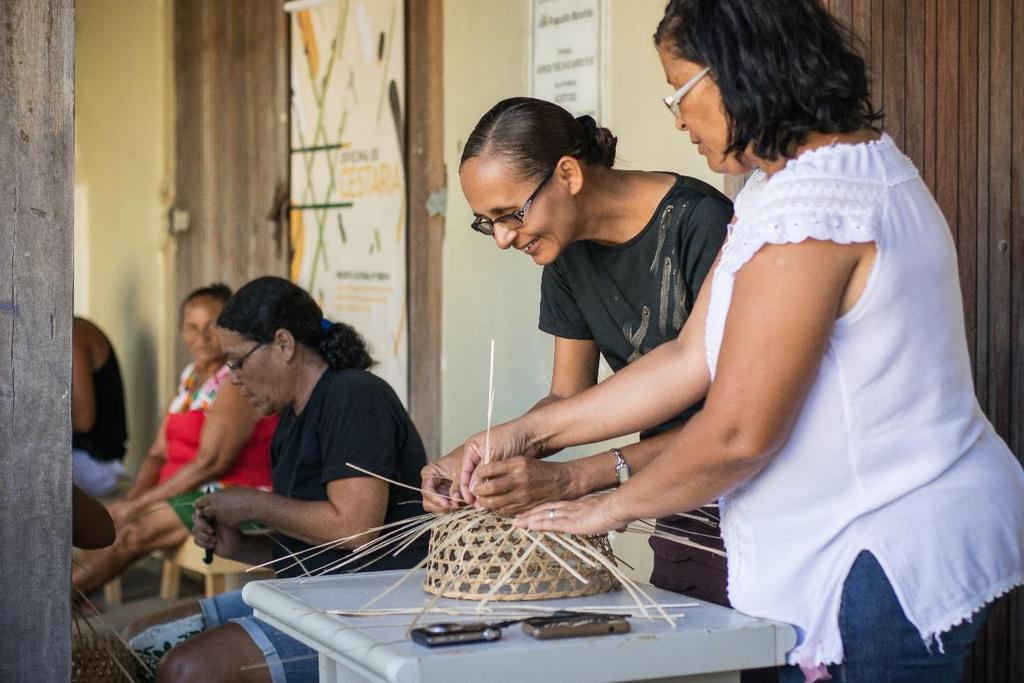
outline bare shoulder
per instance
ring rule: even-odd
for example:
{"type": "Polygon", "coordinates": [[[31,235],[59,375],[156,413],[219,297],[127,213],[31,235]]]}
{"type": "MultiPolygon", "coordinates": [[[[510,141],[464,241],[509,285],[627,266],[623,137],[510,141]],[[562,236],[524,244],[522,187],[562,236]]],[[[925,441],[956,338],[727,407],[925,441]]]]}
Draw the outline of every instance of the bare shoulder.
{"type": "Polygon", "coordinates": [[[106,336],[99,327],[87,319],[76,317],[73,319],[72,338],[74,347],[78,350],[85,353],[93,370],[97,369],[105,363],[109,355],[111,346],[106,336]]]}
{"type": "Polygon", "coordinates": [[[804,302],[807,297],[819,300],[819,304],[829,307],[834,306],[834,320],[852,308],[863,292],[876,254],[874,242],[843,244],[827,240],[807,239],[799,242],[777,244],[767,243],[737,272],[737,286],[748,292],[756,292],[758,296],[783,296],[791,303],[804,302]]]}

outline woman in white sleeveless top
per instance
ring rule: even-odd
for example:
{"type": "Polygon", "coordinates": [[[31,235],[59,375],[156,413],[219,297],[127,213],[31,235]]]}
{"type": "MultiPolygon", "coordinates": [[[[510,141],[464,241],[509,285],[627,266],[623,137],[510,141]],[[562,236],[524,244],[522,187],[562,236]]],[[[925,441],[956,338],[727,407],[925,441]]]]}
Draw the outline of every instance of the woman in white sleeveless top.
{"type": "MultiPolygon", "coordinates": [[[[655,38],[668,81],[677,91],[666,103],[714,171],[754,174],[735,202],[736,216],[711,278],[678,340],[658,348],[595,388],[490,431],[491,460],[595,441],[653,426],[707,394],[704,408],[653,461],[611,494],[543,505],[518,517],[529,528],[593,534],[719,500],[728,555],[730,601],[742,612],[795,624],[800,635],[781,680],[908,681],[958,681],[965,657],[992,600],[1024,581],[1024,473],[978,407],[971,379],[954,245],[942,214],[914,167],[887,136],[875,131],[864,66],[847,36],[816,0],[672,0],[655,38]]],[[[466,485],[487,477],[487,465],[466,474],[466,485]]],[[[480,434],[467,442],[468,452],[483,450],[480,434]]]]}

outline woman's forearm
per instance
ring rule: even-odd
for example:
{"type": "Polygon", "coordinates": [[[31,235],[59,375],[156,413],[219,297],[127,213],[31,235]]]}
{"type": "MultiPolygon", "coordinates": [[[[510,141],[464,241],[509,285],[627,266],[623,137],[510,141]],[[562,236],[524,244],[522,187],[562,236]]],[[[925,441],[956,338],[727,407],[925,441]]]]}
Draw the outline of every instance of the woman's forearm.
{"type": "Polygon", "coordinates": [[[607,503],[614,517],[623,521],[659,517],[691,510],[713,501],[754,476],[769,463],[774,450],[745,440],[741,432],[718,425],[712,416],[699,413],[686,425],[663,435],[660,451],[650,463],[610,495],[607,503]]]}
{"type": "Polygon", "coordinates": [[[273,559],[274,542],[270,537],[260,534],[247,534],[243,536],[243,541],[236,551],[232,553],[229,559],[251,565],[258,565],[266,563],[273,559]]]}
{"type": "Polygon", "coordinates": [[[166,501],[172,497],[196,490],[203,485],[217,479],[223,473],[221,468],[215,468],[213,459],[203,458],[198,455],[194,459],[186,463],[170,477],[162,483],[151,487],[143,493],[135,498],[134,504],[140,508],[145,508],[166,501]]]}
{"type": "MultiPolygon", "coordinates": [[[[611,451],[604,452],[564,463],[570,470],[570,488],[568,498],[575,498],[617,485],[618,481],[616,470],[617,460],[611,451]]],[[[619,449],[629,468],[631,478],[656,459],[672,445],[674,436],[680,431],[681,426],[619,449]]]]}
{"type": "Polygon", "coordinates": [[[596,442],[653,427],[677,415],[703,398],[711,381],[701,353],[697,353],[680,340],[659,347],[599,384],[575,396],[547,404],[529,412],[519,420],[533,445],[541,451],[555,450],[575,445],[596,442]]]}
{"type": "MultiPolygon", "coordinates": [[[[262,493],[254,500],[252,521],[258,522],[283,534],[311,545],[317,545],[358,534],[366,529],[365,525],[354,525],[339,517],[335,508],[329,501],[303,501],[274,494],[262,493]]],[[[353,548],[373,539],[376,534],[366,534],[353,539],[338,547],[353,548]]]]}
{"type": "Polygon", "coordinates": [[[159,473],[166,461],[163,455],[156,455],[152,451],[143,460],[134,483],[126,495],[125,499],[132,502],[136,501],[157,484],[159,477],[159,473]]]}

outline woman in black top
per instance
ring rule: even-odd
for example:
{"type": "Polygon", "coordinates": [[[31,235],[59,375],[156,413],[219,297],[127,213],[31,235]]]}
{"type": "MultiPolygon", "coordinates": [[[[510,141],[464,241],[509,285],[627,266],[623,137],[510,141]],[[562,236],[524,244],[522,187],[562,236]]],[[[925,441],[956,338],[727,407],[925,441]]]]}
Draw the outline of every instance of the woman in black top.
{"type": "MultiPolygon", "coordinates": [[[[366,371],[373,363],[359,334],[350,326],[325,320],[318,305],[304,290],[281,278],[263,277],[246,284],[231,298],[218,319],[220,340],[234,381],[249,400],[265,413],[280,412],[281,417],[271,448],[273,493],[238,487],[215,492],[195,501],[195,543],[220,555],[251,564],[262,563],[344,537],[363,534],[331,551],[299,558],[303,562],[288,570],[291,559],[281,561],[279,577],[321,572],[378,534],[364,531],[423,513],[415,493],[366,475],[348,464],[418,488],[425,455],[421,439],[394,391],[384,381],[366,371]],[[241,534],[240,525],[257,521],[275,534],[241,534]]],[[[304,657],[305,647],[254,617],[236,590],[201,602],[205,631],[171,651],[160,666],[158,680],[234,681],[241,680],[316,680],[316,656],[304,657]]],[[[410,568],[424,558],[426,538],[422,543],[370,566],[370,570],[410,568]]]]}
{"type": "MultiPolygon", "coordinates": [[[[475,215],[472,228],[493,238],[499,249],[517,248],[543,267],[539,328],[555,337],[551,391],[535,407],[575,395],[597,383],[599,356],[604,356],[613,372],[678,335],[724,239],[733,206],[723,194],[697,179],[666,173],[613,169],[617,139],[588,116],[575,118],[557,104],[530,98],[512,98],[498,103],[482,117],[465,144],[460,169],[461,187],[475,215]]],[[[479,469],[481,484],[470,492],[467,474],[476,463],[464,463],[461,447],[424,469],[425,506],[433,510],[451,509],[452,502],[432,493],[452,494],[509,515],[543,502],[577,496],[612,485],[649,460],[658,434],[684,422],[696,408],[641,435],[641,443],[569,462],[545,462],[534,457],[508,459],[479,469]]],[[[720,603],[725,603],[725,559],[663,541],[652,541],[655,552],[654,584],[720,603]]],[[[672,525],[702,536],[709,545],[720,544],[709,525],[673,519],[672,525]]],[[[551,453],[530,453],[541,458],[551,453]]]]}
{"type": "Polygon", "coordinates": [[[124,473],[123,461],[127,431],[123,382],[116,354],[108,338],[95,324],[83,318],[75,317],[73,321],[72,394],[72,412],[73,482],[87,494],[100,497],[111,495],[116,489],[119,479],[124,473]]]}

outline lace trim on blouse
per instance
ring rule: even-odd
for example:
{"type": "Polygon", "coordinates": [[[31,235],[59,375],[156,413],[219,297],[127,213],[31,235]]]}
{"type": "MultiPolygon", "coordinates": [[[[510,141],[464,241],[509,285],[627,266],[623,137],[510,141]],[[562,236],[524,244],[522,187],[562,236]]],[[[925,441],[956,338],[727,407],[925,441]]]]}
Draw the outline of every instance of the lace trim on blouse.
{"type": "MultiPolygon", "coordinates": [[[[884,188],[882,183],[858,181],[840,177],[800,177],[802,168],[791,162],[770,181],[761,170],[755,172],[735,203],[737,218],[729,230],[719,264],[713,276],[712,300],[722,297],[731,302],[734,275],[765,245],[796,243],[809,239],[835,242],[841,244],[875,242],[882,216],[884,188]],[[764,189],[771,182],[770,198],[764,198],[764,189]]],[[[709,370],[713,378],[715,372],[729,306],[712,304],[709,308],[705,331],[705,345],[709,370]]]]}

